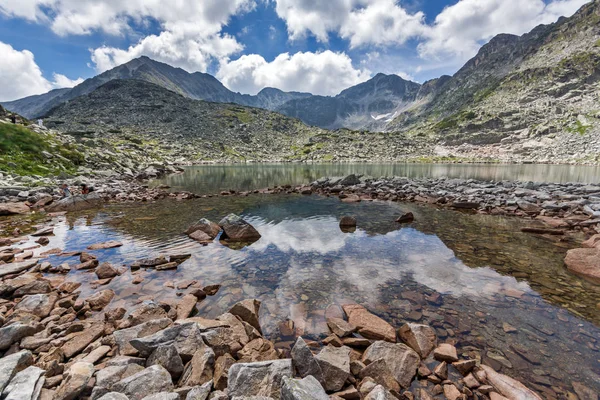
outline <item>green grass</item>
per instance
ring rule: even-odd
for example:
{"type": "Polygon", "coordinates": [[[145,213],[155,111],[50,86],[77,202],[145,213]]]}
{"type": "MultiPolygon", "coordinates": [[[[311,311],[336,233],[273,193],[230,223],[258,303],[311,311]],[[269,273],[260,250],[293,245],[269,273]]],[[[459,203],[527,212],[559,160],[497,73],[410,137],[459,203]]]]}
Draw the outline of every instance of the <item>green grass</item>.
{"type": "Polygon", "coordinates": [[[595,42],[594,47],[600,47],[600,38],[599,40],[595,42]]]}
{"type": "Polygon", "coordinates": [[[575,123],[566,127],[567,131],[571,133],[576,133],[582,136],[586,134],[587,132],[591,127],[592,126],[587,125],[583,125],[578,119],[575,123]]]}
{"type": "Polygon", "coordinates": [[[76,172],[77,166],[83,164],[84,156],[73,146],[60,143],[50,138],[34,132],[20,125],[0,123],[0,171],[10,172],[22,175],[38,175],[43,176],[56,175],[62,172],[76,172]],[[45,152],[58,156],[48,161],[41,152],[45,152]]]}

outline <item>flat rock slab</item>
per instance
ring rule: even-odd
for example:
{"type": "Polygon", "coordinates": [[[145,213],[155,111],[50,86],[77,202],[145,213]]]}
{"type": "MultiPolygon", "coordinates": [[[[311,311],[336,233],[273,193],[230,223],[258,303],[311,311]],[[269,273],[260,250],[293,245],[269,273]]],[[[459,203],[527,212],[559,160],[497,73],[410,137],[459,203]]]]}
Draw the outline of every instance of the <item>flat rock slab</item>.
{"type": "Polygon", "coordinates": [[[19,262],[0,265],[0,278],[5,276],[19,273],[23,271],[28,270],[32,268],[37,264],[37,260],[31,260],[29,261],[19,262]]]}
{"type": "Polygon", "coordinates": [[[108,242],[98,243],[94,244],[87,247],[88,250],[97,250],[114,248],[123,246],[123,243],[118,241],[106,241],[108,242]]]}
{"type": "Polygon", "coordinates": [[[292,361],[288,359],[251,363],[238,363],[231,366],[228,373],[228,393],[231,398],[249,396],[260,396],[271,397],[276,400],[279,399],[284,377],[292,378],[293,374],[292,361]]]}
{"type": "Polygon", "coordinates": [[[26,350],[24,350],[5,357],[1,359],[0,366],[0,394],[8,384],[13,377],[19,372],[33,364],[33,356],[31,352],[26,350]]]}
{"type": "Polygon", "coordinates": [[[391,325],[382,319],[371,313],[364,307],[357,304],[351,304],[341,306],[348,317],[348,322],[358,328],[358,332],[367,339],[379,340],[383,340],[394,343],[396,342],[396,331],[391,325]]]}
{"type": "Polygon", "coordinates": [[[596,248],[580,248],[578,249],[573,249],[568,251],[565,260],[565,264],[569,270],[580,275],[596,280],[600,280],[600,249],[596,248]]]}
{"type": "Polygon", "coordinates": [[[26,214],[30,212],[30,208],[24,203],[0,203],[0,216],[13,215],[22,214],[26,214]]]}
{"type": "Polygon", "coordinates": [[[49,212],[72,211],[78,211],[96,208],[103,206],[104,201],[101,196],[97,193],[91,193],[87,195],[77,195],[68,197],[61,200],[52,204],[45,209],[49,212]]]}

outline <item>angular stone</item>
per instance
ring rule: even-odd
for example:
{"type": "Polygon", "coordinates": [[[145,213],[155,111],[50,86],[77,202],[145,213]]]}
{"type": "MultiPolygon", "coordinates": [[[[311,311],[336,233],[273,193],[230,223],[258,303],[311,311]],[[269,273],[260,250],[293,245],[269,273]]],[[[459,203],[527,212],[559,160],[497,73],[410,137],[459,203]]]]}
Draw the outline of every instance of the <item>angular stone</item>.
{"type": "Polygon", "coordinates": [[[363,399],[368,400],[396,400],[396,397],[394,396],[387,390],[381,385],[378,385],[363,399]]]}
{"type": "Polygon", "coordinates": [[[16,312],[23,312],[35,315],[41,318],[45,318],[49,315],[53,308],[58,298],[56,294],[53,293],[49,294],[38,294],[25,296],[15,307],[14,310],[16,312]]]}
{"type": "Polygon", "coordinates": [[[323,348],[315,358],[319,364],[322,372],[326,391],[333,392],[341,390],[350,374],[350,355],[351,349],[345,346],[341,347],[328,346],[323,348]]]}
{"type": "Polygon", "coordinates": [[[251,341],[238,352],[238,358],[240,362],[247,363],[271,360],[275,360],[279,358],[278,354],[272,342],[262,338],[260,338],[251,341]]]}
{"type": "MultiPolygon", "coordinates": [[[[596,400],[598,400],[599,394],[592,389],[586,386],[579,382],[571,382],[574,390],[579,397],[579,399],[596,400]]],[[[599,236],[600,238],[600,235],[595,235],[599,236]]]]}
{"type": "Polygon", "coordinates": [[[477,360],[464,360],[452,363],[453,366],[464,376],[465,376],[470,373],[477,364],[477,360]]]}
{"type": "Polygon", "coordinates": [[[177,393],[171,392],[163,392],[155,394],[153,394],[145,397],[141,400],[179,400],[179,396],[177,393]]]}
{"type": "Polygon", "coordinates": [[[348,317],[348,322],[358,328],[358,332],[367,339],[380,340],[385,340],[394,343],[396,342],[396,331],[392,326],[382,319],[367,311],[367,309],[362,306],[355,304],[351,304],[342,306],[348,317]]]}
{"type": "Polygon", "coordinates": [[[293,373],[291,360],[283,360],[267,361],[255,363],[238,363],[233,365],[229,370],[228,389],[230,397],[234,398],[238,396],[262,396],[271,397],[276,400],[280,398],[280,392],[284,377],[292,377],[293,373]]]}
{"type": "Polygon", "coordinates": [[[86,301],[90,306],[91,309],[95,311],[100,311],[109,304],[115,295],[114,291],[109,289],[98,292],[86,299],[86,301]]]}
{"type": "Polygon", "coordinates": [[[104,333],[105,328],[103,323],[95,322],[80,333],[73,337],[62,346],[63,352],[66,358],[70,358],[78,354],[85,349],[88,345],[96,340],[101,337],[104,333]]]}
{"type": "Polygon", "coordinates": [[[205,218],[203,218],[188,228],[185,233],[189,235],[195,232],[200,231],[206,234],[211,240],[217,237],[221,230],[219,225],[205,218]]]}
{"type": "Polygon", "coordinates": [[[449,400],[456,400],[461,399],[463,398],[462,394],[457,388],[457,387],[452,384],[447,384],[449,385],[444,385],[443,388],[444,396],[449,400]]]}
{"type": "Polygon", "coordinates": [[[262,334],[261,327],[259,321],[259,312],[261,304],[260,300],[252,299],[248,299],[235,304],[228,312],[239,317],[241,320],[246,322],[256,329],[262,334]]]}
{"type": "MultiPolygon", "coordinates": [[[[166,328],[171,325],[172,321],[167,318],[163,318],[145,322],[134,326],[130,328],[115,331],[113,335],[118,346],[120,355],[136,355],[140,352],[130,344],[130,341],[137,338],[142,338],[153,334],[166,328]]],[[[152,353],[159,344],[149,350],[148,356],[152,353]]]]}
{"type": "Polygon", "coordinates": [[[206,400],[208,397],[210,393],[212,388],[212,382],[208,382],[200,386],[196,386],[191,389],[186,396],[185,400],[206,400]]]}
{"type": "Polygon", "coordinates": [[[36,328],[30,325],[17,322],[10,325],[5,326],[0,329],[0,351],[6,350],[14,343],[20,342],[24,338],[36,334],[36,328]]]}
{"type": "Polygon", "coordinates": [[[408,323],[398,329],[398,335],[400,339],[413,349],[422,359],[426,358],[437,345],[437,337],[433,328],[427,325],[408,323]]]}
{"type": "Polygon", "coordinates": [[[106,279],[113,278],[119,275],[119,273],[116,268],[113,267],[110,263],[106,262],[101,264],[100,264],[96,270],[95,271],[96,274],[99,279],[106,279]]]}
{"type": "Polygon", "coordinates": [[[128,400],[130,399],[126,396],[120,393],[115,392],[111,392],[109,393],[108,393],[99,398],[98,400],[128,400]]]}
{"type": "Polygon", "coordinates": [[[400,343],[392,343],[381,341],[377,341],[368,348],[363,355],[362,360],[367,366],[371,363],[379,359],[383,359],[399,384],[404,388],[408,388],[416,374],[420,361],[419,355],[409,347],[400,343]]]}
{"type": "Polygon", "coordinates": [[[302,379],[294,379],[286,377],[283,377],[281,392],[281,400],[329,400],[329,397],[317,379],[312,376],[308,376],[302,379]]]}
{"type": "Polygon", "coordinates": [[[498,373],[491,368],[485,365],[480,365],[481,369],[485,372],[488,382],[492,385],[504,396],[510,399],[529,400],[542,400],[542,398],[521,383],[505,375],[498,373]]]}
{"type": "Polygon", "coordinates": [[[321,368],[318,362],[304,340],[299,336],[291,352],[292,361],[295,368],[301,378],[309,376],[313,376],[321,383],[325,382],[321,368]]]}
{"type": "Polygon", "coordinates": [[[95,376],[96,380],[96,384],[92,392],[92,399],[96,399],[101,396],[109,392],[114,384],[120,381],[144,370],[144,367],[137,364],[128,364],[130,365],[108,366],[98,371],[95,376]]]}
{"type": "Polygon", "coordinates": [[[234,214],[230,214],[218,222],[223,231],[221,238],[225,240],[241,242],[251,242],[256,241],[262,237],[255,228],[240,217],[234,214]]]}
{"type": "Polygon", "coordinates": [[[175,379],[179,378],[183,372],[184,368],[183,362],[174,345],[163,345],[157,347],[147,360],[146,365],[148,367],[154,365],[162,365],[171,375],[175,379]]]}
{"type": "Polygon", "coordinates": [[[438,346],[434,351],[434,358],[439,361],[445,361],[451,363],[458,361],[457,353],[456,348],[452,345],[447,343],[443,343],[438,346]]]}
{"type": "Polygon", "coordinates": [[[191,294],[187,294],[181,299],[177,305],[177,320],[185,319],[191,314],[198,300],[195,296],[191,294]]]}
{"type": "Polygon", "coordinates": [[[214,350],[216,357],[227,354],[237,355],[240,350],[242,350],[242,345],[236,339],[232,329],[228,328],[218,327],[202,333],[201,335],[205,343],[214,350]]]}
{"type": "Polygon", "coordinates": [[[112,390],[126,395],[131,400],[140,400],[149,395],[162,392],[168,392],[173,390],[173,385],[170,374],[161,366],[155,365],[141,371],[118,382],[112,386],[112,390]]]}
{"type": "Polygon", "coordinates": [[[30,208],[24,203],[0,203],[0,216],[14,215],[21,214],[26,214],[30,212],[30,208]]]}
{"type": "Polygon", "coordinates": [[[211,382],[213,378],[215,355],[212,349],[208,347],[205,347],[198,350],[187,365],[179,382],[179,386],[191,386],[202,385],[208,382],[211,382]]]}
{"type": "Polygon", "coordinates": [[[581,248],[579,249],[573,249],[568,251],[565,259],[565,263],[568,269],[573,272],[583,276],[598,280],[600,280],[600,248],[581,248]]]}
{"type": "Polygon", "coordinates": [[[79,211],[101,207],[103,205],[104,201],[99,193],[92,192],[86,195],[76,195],[70,196],[55,202],[45,208],[47,212],[52,213],[66,211],[79,211]]]}
{"type": "Polygon", "coordinates": [[[52,291],[52,287],[49,281],[42,279],[40,279],[35,281],[31,282],[20,287],[13,292],[13,297],[22,297],[26,295],[41,294],[49,293],[52,291]]]}
{"type": "Polygon", "coordinates": [[[19,273],[30,269],[37,265],[38,261],[36,260],[30,260],[26,261],[14,263],[2,264],[0,266],[0,278],[5,276],[19,273]]]}
{"type": "Polygon", "coordinates": [[[123,328],[127,328],[146,322],[155,320],[160,319],[169,318],[166,312],[164,309],[154,302],[144,302],[142,305],[131,312],[126,321],[123,322],[123,328]]]}
{"type": "Polygon", "coordinates": [[[341,338],[347,336],[351,335],[356,329],[356,327],[350,324],[341,318],[337,318],[327,318],[327,324],[331,331],[331,332],[341,338]]]}
{"type": "Polygon", "coordinates": [[[39,397],[45,380],[44,375],[44,370],[34,366],[31,366],[17,373],[6,387],[2,393],[2,400],[37,400],[39,397]]]}
{"type": "Polygon", "coordinates": [[[217,358],[215,362],[213,378],[213,385],[216,390],[223,390],[227,388],[228,372],[231,366],[237,362],[230,354],[226,354],[217,358]]]}
{"type": "Polygon", "coordinates": [[[31,351],[24,350],[4,357],[0,360],[0,395],[4,389],[15,375],[19,372],[32,365],[34,360],[31,351]]]}
{"type": "Polygon", "coordinates": [[[384,386],[385,388],[399,392],[400,390],[400,386],[395,376],[389,367],[387,362],[383,359],[377,359],[368,365],[360,371],[359,376],[360,379],[371,378],[378,384],[384,386]]]}
{"type": "Polygon", "coordinates": [[[80,395],[86,387],[88,383],[95,371],[93,364],[84,362],[77,362],[70,367],[68,371],[64,375],[64,379],[56,391],[53,400],[73,400],[78,399],[80,395]]]}
{"type": "Polygon", "coordinates": [[[164,329],[153,334],[144,337],[140,337],[130,340],[130,344],[137,349],[142,357],[148,357],[154,350],[160,346],[170,345],[174,345],[178,353],[185,362],[190,359],[195,355],[196,351],[206,347],[203,340],[201,333],[197,325],[193,323],[182,325],[176,325],[170,328],[164,329]]]}
{"type": "Polygon", "coordinates": [[[213,240],[209,235],[202,231],[198,230],[188,235],[190,238],[200,243],[209,243],[213,240]]]}

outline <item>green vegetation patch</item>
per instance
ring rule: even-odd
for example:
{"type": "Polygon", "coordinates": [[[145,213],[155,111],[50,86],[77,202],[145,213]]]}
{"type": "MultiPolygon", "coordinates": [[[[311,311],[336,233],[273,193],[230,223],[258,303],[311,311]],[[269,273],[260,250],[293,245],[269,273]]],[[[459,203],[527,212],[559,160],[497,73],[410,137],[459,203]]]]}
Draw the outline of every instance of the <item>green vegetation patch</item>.
{"type": "Polygon", "coordinates": [[[74,146],[54,141],[50,138],[32,131],[19,125],[0,123],[0,171],[11,172],[21,175],[38,175],[42,176],[55,175],[61,172],[75,172],[78,166],[84,162],[84,156],[74,146]],[[47,158],[43,152],[51,154],[53,158],[47,158]]]}
{"type": "Polygon", "coordinates": [[[572,124],[567,126],[566,129],[569,132],[574,134],[578,134],[582,136],[586,134],[587,132],[591,127],[590,125],[584,125],[581,121],[577,120],[576,122],[572,124]]]}
{"type": "Polygon", "coordinates": [[[249,111],[243,108],[239,107],[232,107],[222,111],[222,116],[237,119],[239,122],[247,124],[253,122],[253,117],[249,111]]]}

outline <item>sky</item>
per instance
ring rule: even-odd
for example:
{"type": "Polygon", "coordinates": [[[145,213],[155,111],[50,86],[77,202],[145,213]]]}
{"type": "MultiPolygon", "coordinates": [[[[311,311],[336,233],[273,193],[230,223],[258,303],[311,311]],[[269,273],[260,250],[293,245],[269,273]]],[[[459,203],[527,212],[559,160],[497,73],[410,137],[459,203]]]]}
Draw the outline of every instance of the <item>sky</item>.
{"type": "Polygon", "coordinates": [[[335,95],[346,88],[368,80],[378,73],[394,74],[420,83],[445,74],[452,75],[488,41],[499,33],[523,34],[538,25],[555,22],[560,16],[570,16],[590,0],[0,0],[0,101],[8,101],[65,87],[71,87],[93,76],[143,55],[192,72],[207,72],[217,77],[230,89],[237,92],[255,94],[265,87],[274,87],[287,91],[300,91],[323,95],[335,95]]]}

